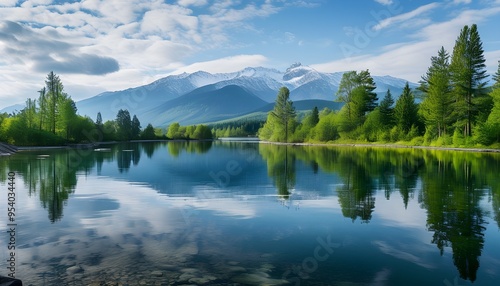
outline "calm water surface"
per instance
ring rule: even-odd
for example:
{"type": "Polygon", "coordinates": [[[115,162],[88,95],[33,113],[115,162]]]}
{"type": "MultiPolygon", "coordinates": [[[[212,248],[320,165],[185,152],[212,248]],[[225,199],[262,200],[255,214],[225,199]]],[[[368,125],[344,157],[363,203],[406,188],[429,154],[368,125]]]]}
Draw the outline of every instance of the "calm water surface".
{"type": "Polygon", "coordinates": [[[489,154],[403,149],[276,146],[256,143],[214,142],[195,143],[175,142],[100,146],[105,150],[63,150],[22,152],[10,157],[0,158],[1,216],[1,274],[6,275],[7,245],[7,173],[16,172],[17,201],[16,276],[29,285],[86,285],[109,281],[130,285],[443,285],[500,285],[500,155],[489,154]]]}

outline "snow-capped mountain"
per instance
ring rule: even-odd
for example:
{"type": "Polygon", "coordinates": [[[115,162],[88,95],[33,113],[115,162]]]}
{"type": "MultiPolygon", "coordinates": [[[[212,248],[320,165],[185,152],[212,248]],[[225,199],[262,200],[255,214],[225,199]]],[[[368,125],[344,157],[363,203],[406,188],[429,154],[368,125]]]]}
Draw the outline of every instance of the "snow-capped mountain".
{"type": "MultiPolygon", "coordinates": [[[[102,113],[103,120],[114,119],[119,109],[127,109],[140,118],[154,121],[160,106],[167,108],[170,101],[189,94],[192,101],[194,91],[197,97],[202,97],[209,90],[211,97],[218,91],[222,93],[237,89],[232,88],[223,89],[228,86],[237,86],[267,103],[274,102],[279,88],[285,86],[289,88],[291,93],[291,99],[295,101],[310,99],[317,99],[333,101],[344,72],[328,73],[322,73],[310,67],[296,63],[283,72],[275,69],[260,67],[249,67],[237,72],[212,74],[207,72],[201,71],[168,76],[146,85],[120,91],[108,92],[77,102],[78,112],[82,115],[87,115],[94,119],[98,111],[102,113]]],[[[389,88],[395,97],[399,96],[407,80],[386,76],[373,76],[377,86],[376,92],[380,94],[379,99],[389,88]]],[[[224,101],[213,103],[224,106],[224,101]]],[[[176,105],[183,100],[176,100],[176,105]]],[[[217,101],[217,96],[212,99],[217,101]]],[[[176,110],[181,110],[178,105],[176,110]]],[[[189,107],[193,109],[193,103],[189,107]]]]}

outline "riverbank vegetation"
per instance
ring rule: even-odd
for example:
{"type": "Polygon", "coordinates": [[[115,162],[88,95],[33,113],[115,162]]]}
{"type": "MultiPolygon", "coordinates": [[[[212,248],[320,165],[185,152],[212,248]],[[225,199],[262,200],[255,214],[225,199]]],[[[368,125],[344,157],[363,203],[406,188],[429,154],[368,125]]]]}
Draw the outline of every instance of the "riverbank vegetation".
{"type": "Polygon", "coordinates": [[[74,101],[65,91],[61,79],[54,72],[50,72],[47,76],[44,87],[40,89],[38,99],[27,99],[25,108],[17,114],[0,114],[0,141],[19,146],[47,146],[106,141],[124,141],[140,139],[156,139],[155,130],[150,123],[143,130],[140,122],[136,115],[131,116],[128,110],[120,109],[117,113],[116,119],[103,122],[99,112],[95,121],[88,117],[79,115],[74,101]]]}
{"type": "Polygon", "coordinates": [[[488,87],[484,53],[477,27],[474,23],[472,26],[464,26],[457,39],[451,57],[443,46],[431,59],[429,69],[422,77],[419,88],[412,90],[407,83],[399,96],[396,100],[388,89],[384,97],[379,101],[375,92],[376,86],[368,70],[358,72],[354,71],[344,73],[335,99],[345,105],[338,111],[326,109],[319,111],[315,108],[300,123],[296,118],[293,103],[289,97],[289,90],[285,87],[280,90],[277,96],[274,110],[270,113],[264,126],[259,130],[258,135],[261,140],[280,142],[307,142],[311,143],[324,142],[349,143],[358,142],[393,142],[398,144],[411,145],[470,147],[486,146],[500,147],[500,60],[497,72],[492,76],[493,85],[488,87]]]}

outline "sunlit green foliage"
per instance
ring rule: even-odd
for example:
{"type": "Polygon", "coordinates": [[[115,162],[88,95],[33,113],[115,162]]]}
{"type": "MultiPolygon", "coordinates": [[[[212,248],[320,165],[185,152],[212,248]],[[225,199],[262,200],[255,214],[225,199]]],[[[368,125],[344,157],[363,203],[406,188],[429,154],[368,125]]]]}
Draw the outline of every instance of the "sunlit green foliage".
{"type": "Polygon", "coordinates": [[[288,142],[292,137],[292,135],[296,127],[296,112],[293,103],[290,99],[290,92],[288,88],[282,87],[278,93],[275,105],[272,111],[268,115],[266,122],[262,128],[258,131],[259,138],[263,140],[281,142],[288,142]]]}
{"type": "Polygon", "coordinates": [[[198,125],[182,126],[177,122],[175,122],[168,127],[167,136],[170,139],[195,139],[197,140],[212,139],[213,135],[211,129],[207,126],[202,124],[198,125]]]}
{"type": "Polygon", "coordinates": [[[95,123],[88,117],[78,115],[76,105],[69,95],[64,92],[64,87],[60,78],[51,71],[47,76],[44,87],[40,90],[38,99],[27,99],[25,108],[18,113],[9,115],[5,114],[0,115],[0,141],[20,146],[49,145],[61,145],[75,143],[87,143],[105,141],[139,139],[141,132],[139,119],[135,116],[131,119],[128,110],[120,110],[117,115],[117,119],[103,123],[101,114],[99,112],[95,123]]]}

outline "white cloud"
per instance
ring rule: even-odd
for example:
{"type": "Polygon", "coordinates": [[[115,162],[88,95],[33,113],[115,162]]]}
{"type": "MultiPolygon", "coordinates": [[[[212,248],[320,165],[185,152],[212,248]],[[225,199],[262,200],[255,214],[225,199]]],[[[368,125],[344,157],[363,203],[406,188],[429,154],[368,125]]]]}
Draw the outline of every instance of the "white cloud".
{"type": "Polygon", "coordinates": [[[372,28],[376,31],[386,28],[392,25],[404,22],[416,17],[439,6],[439,4],[437,3],[429,3],[431,4],[424,5],[419,7],[412,11],[385,19],[381,21],[376,25],[372,28]]]}
{"type": "Polygon", "coordinates": [[[392,5],[393,3],[393,1],[391,0],[376,0],[374,1],[380,4],[388,6],[388,5],[392,5]]]}
{"type": "Polygon", "coordinates": [[[453,0],[453,3],[456,4],[469,4],[473,1],[471,0],[453,0]]]}
{"type": "Polygon", "coordinates": [[[179,0],[178,3],[179,5],[184,6],[203,6],[207,4],[207,1],[205,0],[179,0]]]}
{"type": "MultiPolygon", "coordinates": [[[[413,82],[418,82],[429,66],[431,56],[435,56],[442,45],[451,54],[456,39],[461,29],[466,25],[470,25],[470,23],[480,23],[496,15],[500,14],[500,7],[495,7],[478,10],[466,10],[457,15],[449,21],[429,24],[410,36],[410,41],[402,42],[385,46],[381,53],[361,54],[353,56],[346,55],[343,59],[336,60],[329,62],[312,65],[310,65],[318,71],[329,72],[349,70],[360,70],[369,69],[373,75],[391,75],[403,78],[413,82]]],[[[496,59],[493,57],[498,56],[498,51],[490,51],[484,54],[487,61],[489,71],[495,69],[491,65],[495,64],[496,59]]]]}
{"type": "Polygon", "coordinates": [[[159,0],[144,1],[140,0],[123,1],[119,0],[89,0],[71,3],[57,4],[51,0],[31,0],[23,2],[23,7],[15,7],[17,0],[2,1],[0,12],[0,26],[4,29],[0,33],[0,50],[2,54],[0,61],[0,96],[3,105],[7,105],[24,102],[27,97],[35,97],[47,73],[52,69],[61,76],[70,95],[76,100],[95,95],[96,91],[123,89],[133,85],[146,84],[145,80],[154,80],[182,67],[186,70],[197,68],[213,71],[235,70],[246,65],[260,65],[268,60],[263,56],[243,55],[189,65],[183,63],[198,52],[229,47],[233,45],[231,33],[236,30],[253,31],[249,21],[256,18],[267,17],[279,11],[277,6],[287,4],[266,1],[260,4],[237,1],[219,1],[198,14],[189,8],[209,5],[207,0],[180,0],[171,5],[159,0]],[[98,81],[91,73],[100,74],[98,81]],[[19,30],[15,36],[12,32],[15,27],[19,30]],[[84,88],[87,83],[90,87],[84,88]]]}
{"type": "Polygon", "coordinates": [[[2,0],[0,3],[0,7],[12,7],[16,5],[18,1],[16,0],[2,0]]]}

